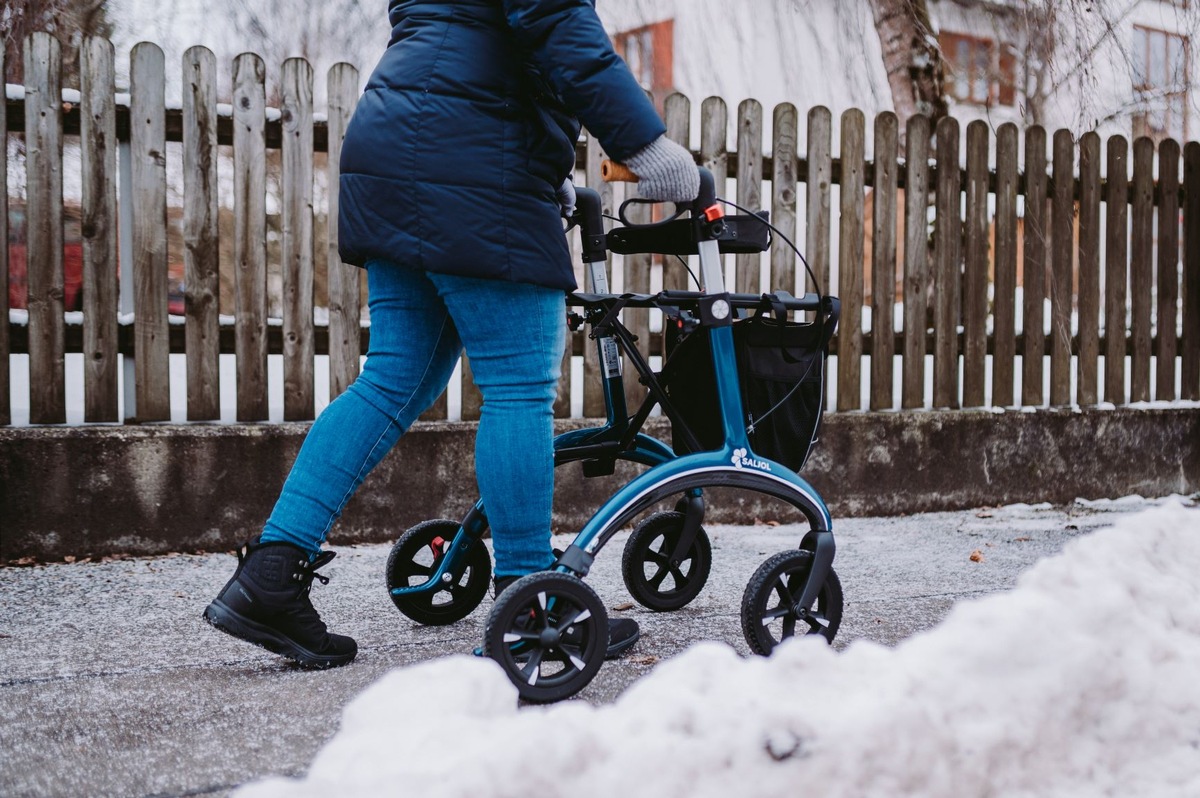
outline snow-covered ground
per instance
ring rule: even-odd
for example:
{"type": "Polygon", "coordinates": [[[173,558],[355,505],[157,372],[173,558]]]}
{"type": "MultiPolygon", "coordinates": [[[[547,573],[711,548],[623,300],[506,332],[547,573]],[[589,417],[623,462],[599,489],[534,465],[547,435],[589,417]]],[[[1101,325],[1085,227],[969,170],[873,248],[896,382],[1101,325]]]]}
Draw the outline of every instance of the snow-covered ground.
{"type": "Polygon", "coordinates": [[[346,706],[340,731],[317,755],[304,780],[272,779],[241,789],[237,798],[419,794],[435,796],[622,795],[686,796],[791,795],[802,790],[820,796],[1200,796],[1200,599],[1194,577],[1200,570],[1200,510],[1175,499],[1078,540],[1024,574],[1014,590],[959,604],[941,625],[891,648],[860,640],[839,652],[811,638],[788,642],[769,659],[741,658],[725,645],[705,642],[662,664],[611,704],[597,707],[580,702],[518,710],[515,690],[493,662],[458,656],[391,672],[346,706]]]}

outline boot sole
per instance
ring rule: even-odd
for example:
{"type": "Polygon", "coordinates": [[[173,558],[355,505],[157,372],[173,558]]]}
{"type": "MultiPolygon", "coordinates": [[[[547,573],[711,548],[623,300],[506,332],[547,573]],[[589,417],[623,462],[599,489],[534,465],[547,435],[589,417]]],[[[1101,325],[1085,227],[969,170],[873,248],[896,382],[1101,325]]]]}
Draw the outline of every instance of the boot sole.
{"type": "Polygon", "coordinates": [[[218,600],[214,600],[204,611],[203,618],[215,628],[238,639],[245,641],[292,660],[303,667],[313,669],[325,669],[343,666],[353,661],[357,652],[346,655],[320,655],[310,651],[288,638],[263,625],[253,621],[234,611],[218,600]]]}
{"type": "Polygon", "coordinates": [[[640,638],[640,629],[636,634],[631,637],[616,643],[611,642],[606,650],[605,660],[609,660],[617,658],[634,645],[640,638]]]}

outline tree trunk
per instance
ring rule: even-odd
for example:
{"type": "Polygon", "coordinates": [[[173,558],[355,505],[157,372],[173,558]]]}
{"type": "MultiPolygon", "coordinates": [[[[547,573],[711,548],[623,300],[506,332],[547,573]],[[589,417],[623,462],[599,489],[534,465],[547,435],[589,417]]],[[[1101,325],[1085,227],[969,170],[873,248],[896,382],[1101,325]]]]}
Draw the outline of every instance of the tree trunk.
{"type": "Polygon", "coordinates": [[[940,51],[931,28],[925,0],[871,0],[875,23],[882,47],[882,56],[902,136],[908,118],[916,113],[927,114],[934,122],[948,112],[943,89],[943,65],[940,51]]]}

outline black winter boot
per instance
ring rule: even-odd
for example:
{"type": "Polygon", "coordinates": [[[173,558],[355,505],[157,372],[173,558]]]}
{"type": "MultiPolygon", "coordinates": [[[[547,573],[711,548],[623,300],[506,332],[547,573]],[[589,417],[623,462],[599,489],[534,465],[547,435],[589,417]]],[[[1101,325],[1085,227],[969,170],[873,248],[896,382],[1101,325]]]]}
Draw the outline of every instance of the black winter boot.
{"type": "Polygon", "coordinates": [[[358,644],[351,638],[329,633],[310,601],[309,592],[314,578],[326,584],[329,578],[314,572],[335,557],[334,552],[322,552],[311,563],[308,554],[298,547],[283,542],[247,543],[238,553],[238,566],[233,577],[204,611],[203,616],[213,626],[235,637],[260,646],[309,668],[329,668],[347,664],[355,658],[358,644]]]}
{"type": "MultiPolygon", "coordinates": [[[[640,629],[635,620],[624,618],[608,618],[609,636],[605,659],[613,659],[618,657],[638,641],[640,637],[640,629]]],[[[494,597],[498,597],[506,588],[520,578],[516,576],[494,577],[494,597]]]]}

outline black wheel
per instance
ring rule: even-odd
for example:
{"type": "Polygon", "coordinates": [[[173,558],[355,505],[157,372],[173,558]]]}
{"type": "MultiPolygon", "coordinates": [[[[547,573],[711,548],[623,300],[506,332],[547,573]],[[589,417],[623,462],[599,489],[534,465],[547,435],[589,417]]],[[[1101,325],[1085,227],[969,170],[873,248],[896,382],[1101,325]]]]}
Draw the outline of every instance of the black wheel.
{"type": "Polygon", "coordinates": [[[767,655],[784,639],[800,634],[820,634],[828,641],[833,641],[840,624],[843,610],[843,594],[839,579],[831,568],[811,610],[798,612],[794,605],[801,595],[811,567],[812,553],[804,550],[781,552],[769,558],[755,571],[744,593],[741,611],[742,629],[750,647],[756,654],[767,655]]]}
{"type": "Polygon", "coordinates": [[[575,694],[588,685],[604,661],[608,643],[608,624],[606,610],[596,593],[578,577],[556,572],[538,572],[521,578],[506,588],[494,604],[486,625],[482,652],[502,666],[523,699],[538,703],[557,701],[575,694]]]}
{"type": "Polygon", "coordinates": [[[650,516],[637,526],[626,543],[622,559],[622,570],[626,586],[633,598],[649,609],[657,611],[677,610],[691,602],[703,589],[710,571],[712,560],[711,544],[703,528],[698,529],[693,544],[678,561],[670,562],[670,555],[683,531],[684,515],[680,512],[661,512],[650,516]]]}
{"type": "Polygon", "coordinates": [[[406,616],[422,624],[443,625],[453,623],[469,615],[481,602],[488,592],[491,574],[490,555],[481,540],[472,540],[466,553],[466,568],[458,578],[442,584],[438,590],[428,593],[397,595],[390,593],[394,588],[415,586],[425,583],[436,571],[460,527],[459,522],[447,520],[429,520],[408,529],[392,547],[386,566],[386,584],[393,603],[406,616]]]}

